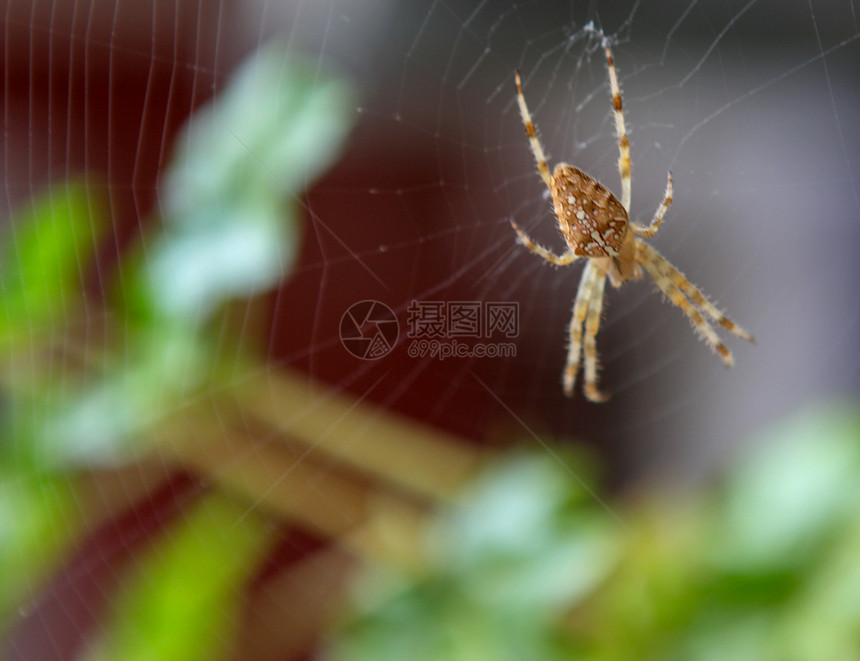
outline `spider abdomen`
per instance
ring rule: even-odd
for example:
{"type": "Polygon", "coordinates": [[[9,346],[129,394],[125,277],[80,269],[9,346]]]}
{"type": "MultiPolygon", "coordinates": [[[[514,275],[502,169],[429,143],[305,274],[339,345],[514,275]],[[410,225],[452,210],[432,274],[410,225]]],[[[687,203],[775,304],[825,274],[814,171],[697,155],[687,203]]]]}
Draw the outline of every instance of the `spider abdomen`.
{"type": "Polygon", "coordinates": [[[628,214],[616,197],[604,186],[580,170],[566,163],[560,163],[555,167],[551,182],[551,193],[558,222],[565,240],[577,255],[587,257],[612,257],[618,255],[628,230],[628,214]]]}

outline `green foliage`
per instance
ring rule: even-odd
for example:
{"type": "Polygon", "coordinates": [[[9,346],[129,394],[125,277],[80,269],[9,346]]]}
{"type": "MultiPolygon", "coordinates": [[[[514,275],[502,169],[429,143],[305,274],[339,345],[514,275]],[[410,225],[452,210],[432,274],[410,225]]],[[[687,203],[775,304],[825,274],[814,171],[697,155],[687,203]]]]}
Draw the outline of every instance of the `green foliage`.
{"type": "Polygon", "coordinates": [[[351,614],[328,653],[333,661],[413,659],[544,659],[690,661],[753,659],[760,661],[814,661],[822,658],[845,660],[860,658],[860,414],[857,407],[834,407],[804,414],[771,431],[727,476],[723,484],[703,493],[653,493],[632,508],[619,509],[627,529],[582,494],[582,488],[557,464],[545,458],[522,458],[490,470],[437,530],[429,548],[438,561],[428,574],[417,577],[373,571],[359,583],[351,614]]]}
{"type": "Polygon", "coordinates": [[[6,235],[0,274],[2,293],[0,300],[0,349],[6,368],[0,415],[0,531],[0,619],[5,619],[38,586],[43,572],[52,565],[67,542],[78,516],[73,499],[74,490],[70,480],[49,470],[45,462],[38,461],[34,449],[41,438],[34,432],[46,413],[42,406],[49,397],[53,363],[42,364],[39,348],[50,339],[53,328],[85,310],[85,298],[82,292],[93,253],[106,227],[99,206],[81,182],[68,182],[35,199],[31,207],[11,219],[6,235]]]}
{"type": "Polygon", "coordinates": [[[73,489],[67,478],[46,471],[30,472],[13,470],[6,466],[0,466],[0,589],[0,624],[16,609],[29,607],[23,600],[35,592],[46,569],[51,567],[65,546],[79,516],[75,507],[73,489]]]}
{"type": "MultiPolygon", "coordinates": [[[[618,524],[588,500],[586,492],[551,456],[507,457],[469,489],[461,506],[446,518],[432,539],[446,542],[434,548],[437,565],[460,579],[463,589],[477,602],[484,601],[506,611],[512,620],[543,619],[585,594],[605,576],[617,551],[612,531],[618,524]]],[[[584,474],[584,467],[568,458],[579,474],[584,474]]]]}
{"type": "MultiPolygon", "coordinates": [[[[142,450],[158,439],[158,424],[205,388],[216,384],[230,371],[219,364],[215,348],[225,338],[208,332],[207,321],[232,298],[250,296],[275,286],[287,272],[296,253],[301,192],[334,160],[350,127],[349,89],[345,82],[275,45],[262,49],[244,65],[217,98],[196,112],[177,140],[175,156],[163,180],[163,216],[153,222],[144,242],[122,255],[117,307],[105,310],[91,301],[105,345],[88,344],[89,332],[79,337],[67,328],[86,321],[90,309],[82,286],[96,275],[92,257],[108,225],[101,208],[79,182],[56,185],[10,222],[0,263],[0,353],[3,357],[0,432],[6,441],[0,445],[0,618],[26,599],[78,531],[75,469],[124,460],[129,449],[142,450]]],[[[130,634],[136,612],[129,601],[115,643],[123,653],[111,658],[138,658],[148,648],[133,636],[151,636],[151,658],[211,658],[214,634],[235,595],[228,590],[247,567],[261,541],[249,522],[228,533],[237,513],[216,507],[192,522],[185,545],[171,553],[169,565],[152,567],[165,578],[155,586],[138,586],[138,597],[151,626],[130,634]],[[205,553],[194,540],[206,540],[205,553]],[[190,655],[188,644],[200,647],[190,655]]]]}
{"type": "Polygon", "coordinates": [[[773,430],[756,445],[756,452],[732,474],[724,496],[725,528],[721,535],[720,562],[741,571],[756,571],[763,567],[773,570],[788,570],[806,564],[828,538],[856,517],[860,507],[860,490],[857,485],[860,474],[860,443],[856,417],[852,411],[836,409],[828,412],[810,413],[798,417],[773,430]]]}
{"type": "MultiPolygon", "coordinates": [[[[18,397],[16,447],[27,456],[27,465],[49,467],[115,461],[184,400],[226,373],[217,364],[217,338],[207,337],[205,322],[231,298],[250,296],[275,286],[285,274],[295,255],[300,192],[333,160],[349,128],[349,89],[345,82],[286,52],[276,43],[261,50],[243,66],[219,96],[198,111],[177,138],[175,157],[164,178],[164,215],[158,229],[122,263],[120,320],[125,322],[115,359],[102,360],[93,371],[53,376],[50,363],[42,373],[29,369],[30,392],[18,397]]],[[[0,319],[0,339],[9,350],[12,340],[50,339],[53,330],[70,318],[72,305],[83,302],[80,285],[105,222],[91,207],[87,192],[77,184],[54,188],[14,225],[3,275],[5,315],[0,319]]]]}
{"type": "MultiPolygon", "coordinates": [[[[497,661],[507,659],[557,660],[570,658],[570,642],[562,634],[561,619],[570,604],[585,598],[607,575],[617,553],[617,523],[585,496],[585,491],[551,456],[544,455],[511,457],[495,466],[470,489],[459,506],[441,521],[429,539],[432,568],[429,574],[415,580],[378,569],[362,581],[356,593],[357,615],[330,656],[337,661],[408,659],[419,661],[450,659],[497,661]],[[369,583],[388,587],[367,590],[369,583]]],[[[583,474],[582,462],[573,462],[578,473],[583,474]]]]}
{"type": "Polygon", "coordinates": [[[5,241],[0,269],[0,351],[8,351],[24,342],[28,343],[44,339],[38,336],[65,320],[82,304],[81,287],[94,250],[106,227],[99,209],[90,198],[88,191],[81,182],[71,182],[51,189],[46,195],[36,198],[31,208],[12,219],[5,241]]]}
{"type": "Polygon", "coordinates": [[[248,568],[256,563],[269,540],[264,522],[255,515],[245,516],[242,509],[217,493],[211,493],[182,516],[143,557],[136,560],[118,598],[114,601],[110,632],[101,649],[97,650],[90,659],[136,661],[205,661],[222,658],[229,649],[229,642],[237,618],[242,586],[247,579],[248,568]]]}
{"type": "Polygon", "coordinates": [[[204,384],[206,376],[211,375],[211,367],[207,361],[208,343],[183,325],[152,325],[154,326],[130,334],[126,350],[125,364],[109,364],[103,373],[94,378],[85,376],[69,380],[41,409],[42,416],[35,422],[36,434],[33,449],[42,464],[69,467],[110,464],[123,460],[126,452],[138,443],[147,441],[147,435],[172,411],[182,404],[182,399],[204,384]]]}
{"type": "Polygon", "coordinates": [[[175,155],[164,179],[164,232],[147,247],[146,270],[149,293],[161,313],[194,321],[205,317],[230,297],[246,297],[270,288],[281,279],[296,257],[300,193],[333,161],[350,126],[350,90],[343,80],[320,73],[318,65],[288,55],[283,45],[276,43],[267,46],[238,70],[230,84],[211,104],[199,110],[178,137],[175,155]]]}

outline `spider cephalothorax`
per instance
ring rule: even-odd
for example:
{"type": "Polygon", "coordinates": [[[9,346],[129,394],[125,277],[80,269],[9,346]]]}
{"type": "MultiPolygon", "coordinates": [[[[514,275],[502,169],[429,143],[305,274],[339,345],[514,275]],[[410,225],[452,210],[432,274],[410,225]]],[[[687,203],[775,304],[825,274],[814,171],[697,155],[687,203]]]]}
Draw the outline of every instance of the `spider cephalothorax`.
{"type": "Polygon", "coordinates": [[[585,396],[593,402],[604,401],[609,397],[598,389],[596,336],[599,328],[606,277],[616,287],[631,279],[641,278],[643,268],[663,293],[686,314],[698,333],[727,366],[733,363],[731,352],[721,341],[706,317],[738,336],[752,342],[752,337],[724,315],[685,277],[653,248],[638,237],[650,237],[656,234],[673,199],[673,180],[670,172],[663,198],[648,227],[629,222],[631,194],[631,167],[629,147],[616,71],[608,40],[604,40],[618,143],[622,193],[620,201],[604,186],[581,170],[566,163],[558,163],[551,175],[523,94],[520,74],[516,73],[517,99],[522,119],[540,175],[550,192],[557,223],[569,250],[560,256],[535,243],[511,220],[512,225],[523,245],[554,265],[565,266],[582,257],[588,260],[578,290],[569,329],[570,343],[563,381],[565,395],[572,396],[582,352],[585,358],[585,396]]]}

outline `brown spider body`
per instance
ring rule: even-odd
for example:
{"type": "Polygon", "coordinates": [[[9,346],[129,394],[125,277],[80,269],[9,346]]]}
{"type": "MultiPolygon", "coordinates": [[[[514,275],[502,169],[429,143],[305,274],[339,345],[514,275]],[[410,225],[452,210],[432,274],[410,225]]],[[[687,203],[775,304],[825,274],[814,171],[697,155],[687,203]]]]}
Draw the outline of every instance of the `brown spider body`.
{"type": "Polygon", "coordinates": [[[740,337],[753,343],[753,337],[724,315],[676,268],[640,237],[650,237],[656,234],[673,199],[673,179],[670,171],[663,199],[648,226],[629,222],[631,194],[631,171],[630,148],[623,115],[623,106],[614,63],[608,40],[604,41],[619,151],[618,164],[623,193],[620,201],[604,186],[581,170],[566,163],[559,163],[551,174],[522,92],[520,74],[516,73],[517,99],[522,119],[540,175],[550,192],[558,225],[569,250],[560,256],[534,242],[511,220],[512,225],[522,244],[529,250],[555,266],[566,266],[583,257],[587,261],[576,297],[568,333],[569,345],[567,361],[563,375],[564,392],[568,397],[572,394],[581,359],[584,354],[585,396],[593,402],[604,401],[609,397],[598,389],[598,354],[596,342],[602,311],[604,287],[607,278],[615,288],[632,279],[640,279],[645,271],[669,300],[684,312],[698,333],[727,366],[733,363],[732,354],[720,339],[708,319],[740,337]]]}
{"type": "Polygon", "coordinates": [[[604,186],[580,170],[566,163],[560,163],[554,168],[550,189],[556,216],[564,239],[576,255],[590,258],[617,257],[628,233],[629,225],[627,212],[614,195],[604,186]]]}

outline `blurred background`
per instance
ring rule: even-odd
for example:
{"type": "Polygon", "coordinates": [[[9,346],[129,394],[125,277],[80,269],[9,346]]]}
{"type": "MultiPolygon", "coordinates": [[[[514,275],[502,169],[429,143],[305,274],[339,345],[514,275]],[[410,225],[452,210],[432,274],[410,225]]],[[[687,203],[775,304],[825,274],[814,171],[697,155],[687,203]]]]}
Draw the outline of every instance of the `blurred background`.
{"type": "Polygon", "coordinates": [[[852,2],[570,2],[220,1],[216,3],[7,0],[3,5],[2,251],[0,509],[0,609],[4,659],[141,658],[644,658],[856,658],[858,555],[860,332],[859,28],[852,2]],[[515,244],[510,219],[559,253],[562,245],[518,115],[512,71],[522,71],[524,91],[551,163],[567,160],[618,192],[617,155],[601,32],[612,39],[632,145],[634,219],[648,222],[673,171],[676,198],[653,245],[759,340],[755,347],[729,338],[737,366],[727,371],[646,280],[608,291],[598,342],[609,403],[596,405],[561,392],[567,325],[582,266],[554,269],[515,244]],[[514,312],[510,326],[491,325],[490,307],[514,312]],[[431,352],[459,346],[464,354],[444,357],[431,352]]]}

